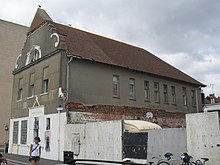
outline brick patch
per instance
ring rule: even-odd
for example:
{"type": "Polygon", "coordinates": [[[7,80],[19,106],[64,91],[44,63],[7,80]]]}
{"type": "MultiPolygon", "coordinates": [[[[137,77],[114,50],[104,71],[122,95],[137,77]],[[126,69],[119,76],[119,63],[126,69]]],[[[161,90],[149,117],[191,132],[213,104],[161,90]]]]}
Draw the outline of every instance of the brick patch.
{"type": "Polygon", "coordinates": [[[68,107],[70,114],[68,123],[81,123],[89,121],[102,121],[115,120],[138,119],[153,122],[159,124],[161,127],[166,128],[179,128],[184,127],[185,129],[186,124],[185,117],[185,113],[175,112],[167,112],[164,110],[145,108],[133,107],[129,106],[125,106],[103,105],[85,105],[78,103],[70,103],[69,102],[68,107]],[[147,119],[146,117],[146,113],[148,112],[152,112],[154,117],[151,119],[147,119]]]}

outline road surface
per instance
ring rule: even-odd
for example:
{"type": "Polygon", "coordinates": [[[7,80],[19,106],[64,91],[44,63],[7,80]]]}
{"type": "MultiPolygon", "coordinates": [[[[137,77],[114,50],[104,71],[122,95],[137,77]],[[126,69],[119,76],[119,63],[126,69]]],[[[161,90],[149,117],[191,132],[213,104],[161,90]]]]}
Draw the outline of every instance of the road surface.
{"type": "MultiPolygon", "coordinates": [[[[30,165],[30,162],[28,161],[28,157],[26,156],[17,155],[13,154],[4,154],[4,155],[6,158],[8,162],[8,165],[30,165]]],[[[51,165],[62,164],[62,162],[60,161],[51,160],[45,159],[41,159],[39,164],[42,165],[51,165]]]]}

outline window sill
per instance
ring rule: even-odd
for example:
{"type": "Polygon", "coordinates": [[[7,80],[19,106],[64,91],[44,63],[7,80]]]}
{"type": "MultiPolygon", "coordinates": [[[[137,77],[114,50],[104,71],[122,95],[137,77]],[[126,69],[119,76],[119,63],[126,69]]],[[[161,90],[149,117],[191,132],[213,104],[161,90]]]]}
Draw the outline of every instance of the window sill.
{"type": "Polygon", "coordinates": [[[165,105],[169,105],[169,103],[168,102],[164,102],[165,105]]]}
{"type": "Polygon", "coordinates": [[[137,101],[136,100],[135,98],[129,98],[129,100],[133,101],[137,101]]]}
{"type": "Polygon", "coordinates": [[[40,94],[40,96],[48,95],[48,92],[40,94]]]}
{"type": "Polygon", "coordinates": [[[150,99],[146,99],[143,101],[147,102],[150,102],[150,99]]]}
{"type": "Polygon", "coordinates": [[[21,102],[23,100],[21,99],[19,100],[15,101],[17,102],[21,102]]]}
{"type": "Polygon", "coordinates": [[[32,99],[35,97],[33,96],[29,96],[31,97],[27,97],[27,100],[32,99]]]}
{"type": "Polygon", "coordinates": [[[119,96],[113,96],[113,98],[117,99],[121,99],[120,98],[119,96]]]}

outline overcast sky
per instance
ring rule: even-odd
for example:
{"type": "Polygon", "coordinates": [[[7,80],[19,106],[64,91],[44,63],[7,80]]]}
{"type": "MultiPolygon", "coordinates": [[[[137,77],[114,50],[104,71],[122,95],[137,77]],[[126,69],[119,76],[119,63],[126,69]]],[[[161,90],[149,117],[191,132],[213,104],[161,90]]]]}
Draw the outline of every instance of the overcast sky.
{"type": "Polygon", "coordinates": [[[98,34],[128,43],[145,49],[208,86],[202,90],[207,94],[214,92],[216,96],[220,96],[220,8],[220,0],[129,0],[9,0],[1,1],[0,19],[2,19],[23,25],[30,26],[32,20],[39,5],[41,5],[55,22],[58,22],[66,25],[71,24],[72,27],[98,34]]]}

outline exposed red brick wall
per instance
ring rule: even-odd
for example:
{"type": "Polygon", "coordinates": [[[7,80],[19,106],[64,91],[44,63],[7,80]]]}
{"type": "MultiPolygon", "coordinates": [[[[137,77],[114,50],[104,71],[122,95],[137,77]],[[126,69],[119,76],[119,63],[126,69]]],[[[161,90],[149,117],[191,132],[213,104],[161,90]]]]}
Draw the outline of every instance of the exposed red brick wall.
{"type": "MultiPolygon", "coordinates": [[[[177,112],[173,113],[174,112],[167,112],[163,110],[144,108],[125,106],[102,105],[94,105],[90,106],[76,103],[69,103],[68,106],[69,112],[78,112],[78,115],[81,111],[80,117],[84,122],[85,120],[92,121],[103,121],[112,120],[133,119],[137,119],[144,120],[157,123],[158,124],[162,127],[165,128],[174,128],[185,127],[186,125],[185,117],[185,113],[181,113],[177,112]],[[146,113],[148,112],[152,112],[154,117],[152,118],[154,119],[147,119],[146,117],[146,113]]],[[[69,122],[74,121],[74,120],[69,119],[69,122]]],[[[78,123],[79,121],[81,119],[78,119],[78,123]]]]}

